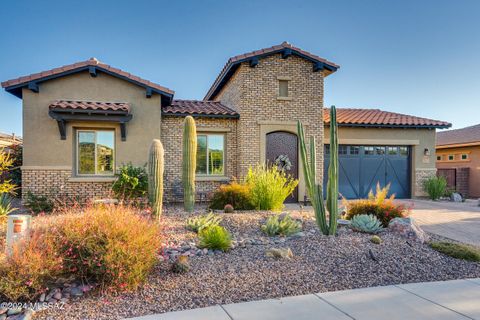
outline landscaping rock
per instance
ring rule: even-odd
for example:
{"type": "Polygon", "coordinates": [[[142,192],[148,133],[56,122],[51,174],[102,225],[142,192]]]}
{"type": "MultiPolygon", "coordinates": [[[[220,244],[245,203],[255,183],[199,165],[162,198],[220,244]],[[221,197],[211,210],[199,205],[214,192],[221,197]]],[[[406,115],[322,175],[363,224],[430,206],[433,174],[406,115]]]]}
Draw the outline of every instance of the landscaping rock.
{"type": "Polygon", "coordinates": [[[352,223],[351,222],[350,220],[343,219],[339,219],[337,220],[338,226],[348,226],[352,223]]]}
{"type": "Polygon", "coordinates": [[[19,314],[22,312],[22,308],[9,308],[7,312],[7,316],[11,316],[19,314]]]}
{"type": "Polygon", "coordinates": [[[462,196],[458,193],[452,193],[450,197],[450,200],[454,202],[461,202],[463,201],[462,196]]]}
{"type": "Polygon", "coordinates": [[[7,316],[6,314],[0,314],[0,320],[4,320],[8,317],[7,316]]]}
{"type": "Polygon", "coordinates": [[[83,296],[83,291],[78,287],[73,287],[70,292],[71,296],[75,297],[79,297],[83,296]]]}
{"type": "Polygon", "coordinates": [[[39,302],[44,302],[46,299],[46,295],[47,294],[43,293],[40,295],[39,302]]]}
{"type": "Polygon", "coordinates": [[[392,232],[409,239],[422,243],[428,241],[428,236],[416,223],[413,218],[410,217],[406,218],[395,218],[391,220],[387,228],[392,232]]]}
{"type": "Polygon", "coordinates": [[[0,315],[5,314],[7,313],[8,309],[9,308],[0,308],[0,315]]]}
{"type": "Polygon", "coordinates": [[[293,257],[293,253],[290,248],[271,248],[266,251],[266,256],[268,257],[272,257],[278,259],[284,259],[291,260],[293,257]]]}
{"type": "Polygon", "coordinates": [[[290,236],[291,239],[292,237],[292,239],[305,237],[307,235],[303,232],[299,232],[297,233],[296,233],[290,236]]]}

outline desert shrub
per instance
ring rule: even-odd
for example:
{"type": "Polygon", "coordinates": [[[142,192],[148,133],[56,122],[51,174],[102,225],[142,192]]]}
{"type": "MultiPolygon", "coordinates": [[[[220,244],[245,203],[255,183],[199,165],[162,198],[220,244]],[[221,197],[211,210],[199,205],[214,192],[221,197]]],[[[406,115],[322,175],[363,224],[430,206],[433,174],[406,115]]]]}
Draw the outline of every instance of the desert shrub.
{"type": "Polygon", "coordinates": [[[83,213],[72,212],[61,216],[62,221],[57,223],[57,227],[53,227],[50,231],[56,235],[59,246],[59,253],[63,257],[64,269],[67,273],[77,275],[82,281],[97,283],[103,287],[123,290],[134,289],[145,280],[149,272],[155,264],[160,247],[159,226],[148,217],[140,216],[133,207],[115,206],[88,207],[83,213]]]}
{"type": "Polygon", "coordinates": [[[218,226],[222,219],[221,217],[216,215],[211,212],[211,213],[205,215],[197,216],[190,218],[189,217],[186,221],[186,228],[191,231],[198,233],[203,229],[209,227],[214,226],[218,226]]]}
{"type": "Polygon", "coordinates": [[[380,205],[385,202],[388,201],[393,201],[395,198],[395,194],[392,194],[389,198],[388,195],[390,187],[390,184],[382,188],[381,187],[379,183],[377,183],[375,193],[373,193],[373,190],[370,190],[368,196],[368,200],[378,205],[380,205]]]}
{"type": "Polygon", "coordinates": [[[53,211],[54,207],[54,200],[51,198],[45,195],[36,195],[29,191],[28,191],[24,200],[25,207],[26,207],[31,210],[34,214],[37,214],[42,212],[49,213],[53,211]]]}
{"type": "Polygon", "coordinates": [[[16,187],[8,177],[8,173],[12,168],[14,161],[14,159],[9,152],[6,151],[2,148],[0,148],[0,193],[14,193],[16,188],[16,187]]]}
{"type": "Polygon", "coordinates": [[[469,261],[473,261],[480,262],[480,248],[465,244],[442,241],[440,242],[434,242],[430,243],[431,248],[444,254],[452,257],[457,259],[461,259],[469,261]]]}
{"type": "Polygon", "coordinates": [[[424,189],[428,195],[431,200],[437,200],[441,197],[445,195],[447,188],[447,183],[446,179],[442,176],[433,176],[424,181],[424,185],[423,183],[424,189]]]}
{"type": "Polygon", "coordinates": [[[141,198],[146,196],[148,188],[148,178],[146,170],[144,167],[137,167],[130,164],[121,166],[117,175],[118,179],[116,180],[112,186],[112,190],[114,194],[118,199],[127,200],[141,198]]]}
{"type": "Polygon", "coordinates": [[[229,232],[223,227],[216,225],[218,226],[210,226],[201,230],[199,233],[199,248],[206,248],[214,250],[219,250],[226,251],[231,248],[231,236],[229,232]]]}
{"type": "Polygon", "coordinates": [[[409,209],[406,205],[402,204],[398,204],[392,201],[386,201],[380,204],[370,201],[372,200],[363,199],[362,200],[348,201],[347,208],[346,219],[351,220],[354,216],[358,215],[367,214],[372,214],[376,216],[380,221],[384,227],[388,227],[388,223],[393,219],[399,217],[405,217],[408,215],[409,209]]]}
{"type": "Polygon", "coordinates": [[[383,228],[381,223],[376,216],[369,214],[370,215],[363,214],[359,214],[361,215],[355,215],[351,220],[351,226],[354,230],[367,233],[375,234],[381,231],[382,231],[383,228]]]}
{"type": "Polygon", "coordinates": [[[7,217],[5,216],[18,209],[14,207],[12,205],[12,200],[10,196],[6,193],[1,193],[0,196],[0,220],[6,219],[4,218],[7,217]]]}
{"type": "Polygon", "coordinates": [[[265,224],[261,226],[262,231],[269,236],[275,236],[279,235],[284,236],[289,236],[296,233],[300,232],[302,230],[302,226],[301,222],[292,219],[290,215],[287,214],[282,216],[278,215],[270,216],[267,220],[265,224]]]}
{"type": "Polygon", "coordinates": [[[58,255],[55,242],[54,235],[42,230],[34,230],[30,233],[30,237],[17,243],[13,246],[12,253],[8,258],[0,259],[0,296],[4,298],[4,301],[30,301],[37,297],[45,288],[47,284],[54,281],[59,275],[63,273],[63,267],[62,257],[58,255]]]}
{"type": "Polygon", "coordinates": [[[185,273],[189,271],[190,269],[189,256],[183,255],[182,255],[178,257],[175,262],[172,263],[171,267],[171,271],[175,273],[185,273]]]}
{"type": "Polygon", "coordinates": [[[265,210],[280,211],[283,207],[283,203],[287,198],[295,189],[299,182],[275,166],[268,167],[265,165],[259,165],[254,168],[250,168],[246,177],[246,183],[250,188],[250,193],[252,201],[256,209],[261,210],[265,210]]]}
{"type": "Polygon", "coordinates": [[[220,186],[213,194],[211,201],[210,208],[213,209],[220,210],[224,209],[225,205],[229,204],[233,206],[236,210],[250,210],[254,209],[254,205],[253,205],[250,192],[250,186],[233,181],[232,183],[220,186]]]}

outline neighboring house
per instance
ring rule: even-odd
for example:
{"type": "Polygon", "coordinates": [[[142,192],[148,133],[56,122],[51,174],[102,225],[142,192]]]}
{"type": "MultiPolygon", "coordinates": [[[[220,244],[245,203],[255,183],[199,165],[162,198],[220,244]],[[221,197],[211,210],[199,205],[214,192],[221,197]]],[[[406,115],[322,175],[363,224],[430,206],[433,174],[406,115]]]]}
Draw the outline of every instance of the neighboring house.
{"type": "Polygon", "coordinates": [[[438,133],[436,143],[436,164],[439,174],[445,176],[450,187],[468,197],[480,198],[480,124],[472,126],[438,133]]]}
{"type": "MultiPolygon", "coordinates": [[[[204,194],[235,177],[244,177],[249,167],[266,161],[273,162],[288,157],[292,167],[287,171],[300,180],[299,187],[289,201],[303,200],[306,192],[299,160],[296,120],[303,121],[307,137],[315,136],[318,144],[317,153],[318,181],[322,181],[328,149],[322,147],[322,142],[328,143],[328,112],[323,107],[325,78],[339,69],[338,65],[284,42],[279,45],[230,58],[211,87],[203,100],[174,100],[174,91],[100,62],[94,59],[3,82],[2,86],[9,92],[23,99],[24,143],[23,188],[42,195],[57,192],[86,197],[104,197],[109,191],[115,170],[122,164],[144,165],[152,138],[161,138],[165,149],[165,191],[167,200],[172,199],[181,178],[181,151],[183,118],[188,114],[196,118],[198,138],[197,173],[196,185],[199,194],[204,194]]],[[[400,197],[423,195],[421,182],[436,172],[433,152],[435,145],[435,128],[448,128],[450,123],[377,110],[363,109],[338,109],[340,149],[340,190],[346,197],[363,197],[378,181],[382,184],[391,183],[393,191],[400,197]]]]}
{"type": "Polygon", "coordinates": [[[0,132],[0,149],[8,150],[10,148],[9,147],[22,144],[22,138],[17,136],[13,133],[12,134],[8,134],[0,132]]]}

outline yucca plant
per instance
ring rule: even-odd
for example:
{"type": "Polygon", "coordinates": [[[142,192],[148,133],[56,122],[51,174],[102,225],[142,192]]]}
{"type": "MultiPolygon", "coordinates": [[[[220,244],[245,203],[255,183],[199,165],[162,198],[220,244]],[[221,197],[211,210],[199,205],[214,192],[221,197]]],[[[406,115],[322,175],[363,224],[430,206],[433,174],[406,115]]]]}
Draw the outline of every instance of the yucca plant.
{"type": "Polygon", "coordinates": [[[12,212],[16,210],[18,209],[14,207],[12,205],[12,200],[10,196],[6,193],[1,193],[0,196],[0,220],[5,217],[12,212]]]}
{"type": "Polygon", "coordinates": [[[315,214],[316,222],[322,233],[326,235],[336,235],[338,212],[338,139],[337,132],[336,109],[333,105],[330,110],[330,158],[328,174],[326,205],[323,196],[323,189],[321,184],[317,182],[316,175],[316,146],[314,137],[310,137],[310,160],[308,160],[303,125],[299,120],[297,123],[297,129],[299,137],[301,159],[303,165],[304,177],[308,194],[310,198],[315,214]],[[327,223],[327,210],[329,214],[329,218],[327,223]]]}

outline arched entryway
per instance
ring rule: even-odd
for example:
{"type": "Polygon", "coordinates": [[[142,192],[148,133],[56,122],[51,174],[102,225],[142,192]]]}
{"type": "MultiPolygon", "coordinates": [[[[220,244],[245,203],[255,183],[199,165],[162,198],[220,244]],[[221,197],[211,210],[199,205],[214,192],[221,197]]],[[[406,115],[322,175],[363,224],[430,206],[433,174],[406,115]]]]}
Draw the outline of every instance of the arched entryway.
{"type": "MultiPolygon", "coordinates": [[[[278,165],[283,166],[284,171],[298,180],[298,139],[296,134],[284,131],[276,131],[274,132],[267,133],[266,138],[266,159],[269,164],[277,163],[278,165]]],[[[298,189],[297,187],[289,198],[287,198],[286,202],[298,202],[298,189]]]]}

